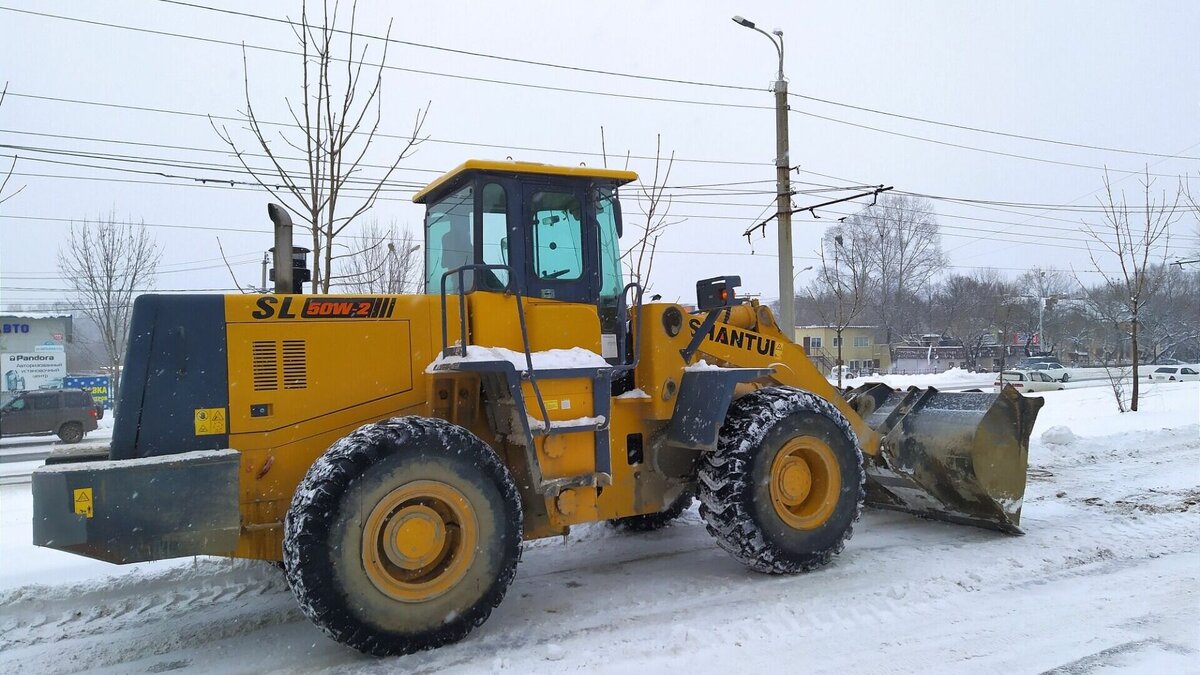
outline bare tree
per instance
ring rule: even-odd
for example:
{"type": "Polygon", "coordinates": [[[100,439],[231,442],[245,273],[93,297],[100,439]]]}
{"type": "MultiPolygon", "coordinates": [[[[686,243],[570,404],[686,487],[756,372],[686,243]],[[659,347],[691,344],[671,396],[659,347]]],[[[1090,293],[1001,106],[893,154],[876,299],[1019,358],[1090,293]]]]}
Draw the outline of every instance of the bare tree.
{"type": "Polygon", "coordinates": [[[841,226],[829,229],[822,240],[818,278],[809,289],[814,301],[814,305],[826,326],[835,329],[836,367],[839,388],[843,387],[843,332],[862,312],[870,278],[869,261],[862,250],[845,250],[841,226]],[[829,302],[818,301],[822,297],[827,298],[829,302]]]}
{"type": "Polygon", "coordinates": [[[846,219],[843,233],[846,249],[868,260],[873,289],[868,296],[868,308],[876,321],[884,328],[889,345],[895,337],[913,326],[907,308],[918,292],[935,278],[946,266],[935,215],[929,201],[919,198],[891,194],[880,197],[879,202],[846,219]]]}
{"type": "Polygon", "coordinates": [[[411,133],[394,152],[382,176],[363,178],[364,158],[376,140],[382,116],[383,73],[386,69],[390,21],[378,63],[366,63],[370,47],[355,31],[356,3],[351,4],[348,29],[338,28],[339,4],[325,1],[319,25],[309,21],[308,2],[302,4],[300,20],[291,24],[302,53],[301,94],[298,108],[290,99],[284,99],[293,123],[275,134],[263,128],[271,124],[261,121],[252,102],[249,68],[243,52],[246,109],[243,114],[258,146],[269,160],[270,168],[252,167],[247,161],[248,153],[241,149],[227,128],[213,124],[213,128],[259,185],[300,219],[297,224],[311,233],[313,259],[312,276],[314,292],[328,293],[333,280],[334,261],[355,252],[334,255],[334,245],[340,234],[372,207],[401,161],[411,154],[423,139],[421,135],[429,105],[417,110],[411,133]],[[301,168],[292,169],[294,158],[286,157],[287,148],[302,153],[301,168]],[[275,139],[286,147],[278,149],[275,139]]]}
{"type": "Polygon", "coordinates": [[[1133,379],[1129,409],[1135,413],[1138,409],[1139,385],[1139,323],[1144,303],[1152,293],[1161,279],[1169,247],[1170,226],[1178,219],[1181,196],[1178,191],[1172,201],[1163,191],[1157,198],[1152,192],[1153,181],[1147,172],[1141,181],[1145,202],[1140,206],[1130,206],[1123,192],[1117,197],[1106,172],[1104,177],[1105,195],[1100,201],[1104,221],[1099,225],[1085,224],[1084,230],[1094,241],[1089,243],[1089,256],[1093,266],[1103,279],[1103,285],[1119,299],[1123,315],[1117,323],[1127,328],[1131,349],[1133,379]],[[1116,256],[1120,273],[1106,273],[1108,258],[1116,256]]]}
{"type": "MultiPolygon", "coordinates": [[[[9,184],[15,170],[18,158],[14,155],[8,169],[0,173],[0,204],[4,203],[21,192],[25,186],[22,186],[8,193],[9,188],[9,184]]],[[[7,93],[7,81],[4,86],[3,90],[0,90],[0,106],[1,108],[7,93]]]]}
{"type": "Polygon", "coordinates": [[[938,307],[936,315],[944,329],[963,343],[968,367],[980,368],[980,360],[985,347],[991,346],[998,330],[995,315],[999,305],[997,300],[1004,296],[1006,281],[998,271],[988,268],[975,271],[970,275],[952,275],[943,282],[935,300],[938,307]]]}
{"type": "Polygon", "coordinates": [[[153,285],[161,253],[159,247],[144,225],[118,221],[114,213],[93,222],[85,221],[70,228],[68,240],[58,253],[59,274],[66,281],[74,306],[97,327],[107,368],[112,378],[112,399],[115,405],[128,335],[134,297],[153,285]]]}
{"type": "Polygon", "coordinates": [[[1147,361],[1154,364],[1161,358],[1188,354],[1196,351],[1196,346],[1200,344],[1200,306],[1196,303],[1200,295],[1200,269],[1190,268],[1172,263],[1165,265],[1163,270],[1154,274],[1160,276],[1160,280],[1142,309],[1141,331],[1145,338],[1149,349],[1147,361]]]}
{"type": "MultiPolygon", "coordinates": [[[[653,175],[649,183],[642,178],[637,185],[639,206],[643,217],[634,224],[638,228],[635,241],[621,254],[621,262],[628,270],[631,281],[637,282],[644,289],[649,288],[658,240],[667,229],[674,225],[681,223],[683,219],[672,220],[669,216],[673,200],[665,191],[674,163],[674,151],[664,160],[661,147],[661,133],[656,138],[656,150],[653,175]]],[[[602,128],[602,147],[604,142],[602,128]]],[[[605,165],[607,159],[605,150],[605,165]]]]}
{"type": "Polygon", "coordinates": [[[385,229],[376,219],[372,218],[361,227],[359,240],[363,245],[351,255],[343,259],[338,276],[341,280],[338,285],[346,292],[366,294],[379,293],[395,294],[416,292],[421,288],[423,261],[420,254],[420,245],[408,226],[398,231],[394,222],[385,229]]]}

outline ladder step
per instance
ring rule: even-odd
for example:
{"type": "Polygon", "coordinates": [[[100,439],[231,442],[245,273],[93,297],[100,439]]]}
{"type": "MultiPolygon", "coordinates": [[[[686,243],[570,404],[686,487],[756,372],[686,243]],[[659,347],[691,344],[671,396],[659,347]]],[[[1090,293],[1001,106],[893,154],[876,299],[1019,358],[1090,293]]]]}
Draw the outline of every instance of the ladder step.
{"type": "Polygon", "coordinates": [[[608,421],[605,416],[587,417],[568,420],[550,420],[550,429],[546,428],[545,421],[534,416],[530,415],[528,420],[531,433],[536,436],[541,436],[570,433],[593,432],[608,429],[608,421]]]}

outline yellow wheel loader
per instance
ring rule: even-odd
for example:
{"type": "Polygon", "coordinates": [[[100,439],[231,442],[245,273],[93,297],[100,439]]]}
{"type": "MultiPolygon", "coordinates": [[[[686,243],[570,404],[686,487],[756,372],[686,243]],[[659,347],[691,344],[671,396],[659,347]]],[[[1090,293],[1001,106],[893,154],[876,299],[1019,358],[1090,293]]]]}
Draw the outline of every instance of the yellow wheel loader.
{"type": "Polygon", "coordinates": [[[373,655],[403,654],[460,640],[487,618],[513,580],[524,540],[565,534],[574,525],[604,521],[633,530],[660,528],[698,499],[702,518],[717,544],[754,571],[783,575],[817,568],[843,549],[863,503],[1018,534],[1029,436],[1042,401],[1005,389],[1000,395],[867,385],[843,392],[830,385],[765,305],[736,297],[737,276],[700,280],[695,307],[643,301],[641,287],[623,280],[618,242],[623,228],[617,190],[637,177],[628,171],[470,160],[426,186],[414,199],[425,206],[425,295],[145,295],[137,298],[111,448],[101,457],[59,456],[33,474],[34,543],[118,564],[199,554],[281,561],[303,612],[334,639],[373,655]]]}

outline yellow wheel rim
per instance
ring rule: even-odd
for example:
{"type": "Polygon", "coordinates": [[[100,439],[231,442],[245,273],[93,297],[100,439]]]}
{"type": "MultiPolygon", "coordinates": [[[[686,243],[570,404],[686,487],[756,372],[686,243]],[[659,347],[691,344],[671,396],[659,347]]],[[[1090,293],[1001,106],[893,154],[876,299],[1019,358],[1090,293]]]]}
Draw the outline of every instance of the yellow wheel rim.
{"type": "Polygon", "coordinates": [[[400,602],[421,602],[430,600],[447,592],[464,577],[474,559],[478,535],[478,526],[474,510],[464,495],[454,487],[437,481],[423,480],[408,483],[388,493],[373,508],[363,525],[362,560],[368,578],[379,591],[400,602]]]}
{"type": "Polygon", "coordinates": [[[824,524],[835,510],[841,490],[840,469],[835,454],[828,444],[817,438],[809,436],[798,436],[789,440],[780,448],[772,462],[770,476],[770,497],[776,513],[787,525],[795,529],[809,530],[817,528],[824,524]]]}

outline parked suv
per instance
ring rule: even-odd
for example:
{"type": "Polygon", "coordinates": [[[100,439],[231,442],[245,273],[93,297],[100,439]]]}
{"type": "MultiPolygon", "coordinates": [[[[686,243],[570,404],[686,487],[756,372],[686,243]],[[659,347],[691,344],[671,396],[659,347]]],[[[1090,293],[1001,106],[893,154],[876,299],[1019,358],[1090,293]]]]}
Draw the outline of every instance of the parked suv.
{"type": "Polygon", "coordinates": [[[65,443],[76,443],[82,440],[87,432],[96,430],[100,413],[90,394],[80,389],[59,389],[21,392],[17,394],[0,408],[0,436],[55,434],[65,443]]]}

